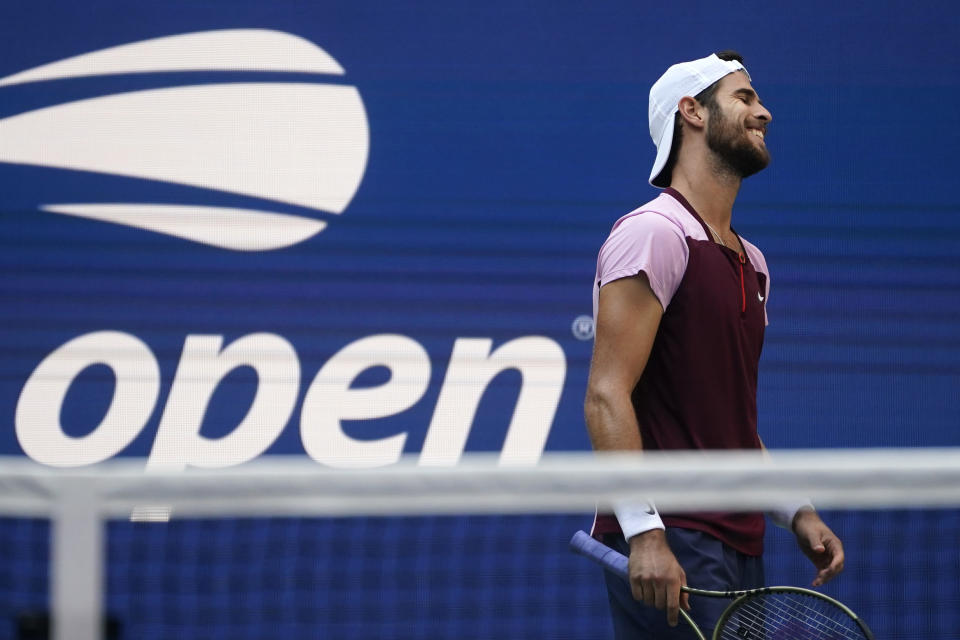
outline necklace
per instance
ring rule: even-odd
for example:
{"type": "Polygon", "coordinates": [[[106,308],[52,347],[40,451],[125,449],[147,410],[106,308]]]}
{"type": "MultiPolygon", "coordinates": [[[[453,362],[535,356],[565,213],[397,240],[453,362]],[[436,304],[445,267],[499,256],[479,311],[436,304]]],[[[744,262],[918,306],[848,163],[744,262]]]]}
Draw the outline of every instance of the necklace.
{"type": "Polygon", "coordinates": [[[706,225],[713,234],[717,242],[721,244],[726,247],[728,246],[720,235],[710,224],[703,220],[706,225]]]}

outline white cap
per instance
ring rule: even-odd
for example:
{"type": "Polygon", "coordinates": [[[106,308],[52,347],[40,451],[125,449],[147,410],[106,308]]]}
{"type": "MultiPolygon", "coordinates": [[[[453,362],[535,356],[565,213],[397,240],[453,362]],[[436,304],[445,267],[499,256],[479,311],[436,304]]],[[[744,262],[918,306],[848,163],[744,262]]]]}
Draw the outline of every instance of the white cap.
{"type": "Polygon", "coordinates": [[[667,187],[666,183],[656,184],[655,180],[663,169],[669,157],[673,139],[674,115],[678,110],[679,101],[686,96],[694,97],[701,92],[728,74],[741,70],[749,76],[745,68],[740,62],[722,60],[715,53],[705,58],[673,65],[653,84],[649,96],[649,126],[652,139],[657,148],[657,155],[649,180],[652,186],[667,187]]]}

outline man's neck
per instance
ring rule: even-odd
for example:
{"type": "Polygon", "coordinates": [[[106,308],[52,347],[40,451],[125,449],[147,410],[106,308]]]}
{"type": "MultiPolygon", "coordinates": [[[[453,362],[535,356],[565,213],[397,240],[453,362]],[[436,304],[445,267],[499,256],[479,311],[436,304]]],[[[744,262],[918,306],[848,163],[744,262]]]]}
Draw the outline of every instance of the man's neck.
{"type": "Polygon", "coordinates": [[[732,208],[739,191],[742,179],[719,167],[712,167],[704,164],[692,167],[682,167],[678,166],[674,169],[671,187],[680,192],[703,219],[711,226],[721,233],[729,232],[731,226],[732,208]]]}

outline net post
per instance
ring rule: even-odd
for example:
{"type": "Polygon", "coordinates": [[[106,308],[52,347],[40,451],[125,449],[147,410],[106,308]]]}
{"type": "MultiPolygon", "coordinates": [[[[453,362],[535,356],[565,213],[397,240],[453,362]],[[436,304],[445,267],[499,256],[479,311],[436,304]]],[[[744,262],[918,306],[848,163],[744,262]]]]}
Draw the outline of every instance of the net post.
{"type": "Polygon", "coordinates": [[[50,570],[52,639],[57,640],[101,640],[103,611],[103,526],[93,478],[74,478],[62,482],[53,512],[50,570]]]}

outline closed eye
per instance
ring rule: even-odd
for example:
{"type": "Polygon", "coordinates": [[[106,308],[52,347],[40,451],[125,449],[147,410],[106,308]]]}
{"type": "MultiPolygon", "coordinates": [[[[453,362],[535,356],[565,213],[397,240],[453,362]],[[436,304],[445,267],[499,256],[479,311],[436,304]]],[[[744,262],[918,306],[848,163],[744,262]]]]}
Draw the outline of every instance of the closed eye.
{"type": "Polygon", "coordinates": [[[740,88],[733,92],[735,96],[746,104],[752,104],[756,100],[761,106],[763,103],[752,89],[744,88],[740,88]]]}

